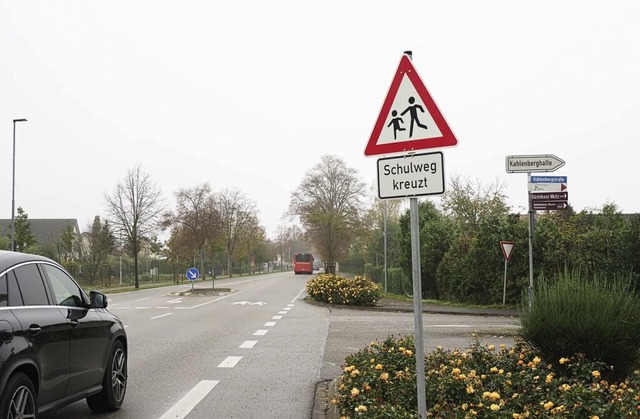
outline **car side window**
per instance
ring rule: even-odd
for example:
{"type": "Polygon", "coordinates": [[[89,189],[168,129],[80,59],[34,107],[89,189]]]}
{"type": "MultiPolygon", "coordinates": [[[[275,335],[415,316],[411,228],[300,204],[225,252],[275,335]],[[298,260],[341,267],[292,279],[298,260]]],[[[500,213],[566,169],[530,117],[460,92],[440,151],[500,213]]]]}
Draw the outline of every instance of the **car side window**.
{"type": "Polygon", "coordinates": [[[7,272],[8,303],[9,306],[20,306],[24,305],[21,292],[18,286],[16,278],[13,271],[7,272]]]}
{"type": "Polygon", "coordinates": [[[49,301],[47,295],[44,283],[41,275],[36,264],[27,264],[14,269],[13,271],[15,274],[24,305],[49,305],[49,301]]]}
{"type": "Polygon", "coordinates": [[[7,280],[7,276],[6,274],[0,277],[0,307],[4,307],[8,306],[8,299],[7,280]]]}
{"type": "Polygon", "coordinates": [[[53,289],[55,303],[59,305],[77,307],[85,307],[80,289],[76,283],[63,271],[57,267],[51,265],[43,264],[42,267],[48,277],[53,289]]]}

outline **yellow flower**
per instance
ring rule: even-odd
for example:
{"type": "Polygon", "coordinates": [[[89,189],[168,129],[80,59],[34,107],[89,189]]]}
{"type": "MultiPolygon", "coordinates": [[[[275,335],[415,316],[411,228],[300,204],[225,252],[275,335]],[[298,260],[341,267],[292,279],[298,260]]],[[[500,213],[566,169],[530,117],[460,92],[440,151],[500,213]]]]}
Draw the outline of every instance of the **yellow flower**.
{"type": "Polygon", "coordinates": [[[388,380],[389,376],[390,375],[386,372],[385,372],[380,375],[380,379],[384,381],[388,380]]]}
{"type": "Polygon", "coordinates": [[[558,388],[562,391],[569,391],[571,388],[571,386],[565,383],[566,384],[563,384],[558,388]]]}
{"type": "Polygon", "coordinates": [[[563,357],[564,358],[560,358],[559,363],[560,364],[562,365],[569,361],[568,359],[563,357]]]}
{"type": "Polygon", "coordinates": [[[467,385],[466,392],[469,394],[473,394],[475,392],[475,388],[474,390],[473,386],[469,385],[468,387],[467,385]]]}
{"type": "Polygon", "coordinates": [[[491,352],[492,351],[495,349],[495,346],[491,344],[491,345],[488,346],[488,348],[491,352]]]}
{"type": "Polygon", "coordinates": [[[489,372],[496,373],[499,371],[497,367],[493,367],[489,370],[491,371],[489,372]]]}
{"type": "Polygon", "coordinates": [[[496,411],[500,409],[500,406],[497,404],[492,404],[490,407],[490,408],[492,411],[496,411]]]}
{"type": "Polygon", "coordinates": [[[589,418],[591,419],[599,419],[599,416],[595,415],[594,415],[589,418]]]}
{"type": "Polygon", "coordinates": [[[596,370],[592,372],[592,376],[596,378],[599,378],[601,374],[600,373],[600,372],[596,370]]]}
{"type": "Polygon", "coordinates": [[[360,390],[358,388],[354,387],[355,388],[352,388],[351,392],[351,396],[355,397],[356,396],[360,394],[360,390]]]}
{"type": "Polygon", "coordinates": [[[553,373],[551,373],[547,375],[545,381],[547,383],[551,383],[553,378],[553,373]]]}
{"type": "Polygon", "coordinates": [[[375,367],[376,370],[380,370],[383,369],[383,365],[381,364],[377,364],[375,367]]]}
{"type": "Polygon", "coordinates": [[[541,359],[540,358],[536,356],[535,358],[534,356],[533,363],[536,365],[540,363],[541,361],[541,359]]]}
{"type": "Polygon", "coordinates": [[[365,412],[367,411],[367,407],[363,405],[360,405],[358,406],[354,409],[356,412],[365,412]]]}
{"type": "Polygon", "coordinates": [[[455,375],[459,375],[461,371],[459,368],[453,368],[452,370],[452,374],[455,375]]]}
{"type": "Polygon", "coordinates": [[[350,375],[351,377],[355,377],[359,375],[360,374],[359,370],[355,369],[352,371],[351,371],[350,375]]]}
{"type": "Polygon", "coordinates": [[[500,349],[504,350],[505,348],[506,350],[506,344],[500,344],[500,349]]]}
{"type": "Polygon", "coordinates": [[[545,403],[544,404],[543,406],[545,410],[550,410],[552,407],[553,409],[554,403],[550,401],[549,401],[545,403]]]}

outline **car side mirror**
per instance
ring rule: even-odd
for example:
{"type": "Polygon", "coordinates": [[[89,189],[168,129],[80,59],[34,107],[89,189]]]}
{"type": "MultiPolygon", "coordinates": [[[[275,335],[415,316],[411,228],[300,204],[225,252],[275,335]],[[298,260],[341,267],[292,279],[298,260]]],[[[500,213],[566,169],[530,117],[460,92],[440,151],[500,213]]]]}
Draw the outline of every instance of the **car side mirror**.
{"type": "Polygon", "coordinates": [[[91,308],[97,309],[100,308],[107,308],[108,302],[107,296],[106,295],[99,292],[94,291],[90,291],[90,300],[91,308]]]}

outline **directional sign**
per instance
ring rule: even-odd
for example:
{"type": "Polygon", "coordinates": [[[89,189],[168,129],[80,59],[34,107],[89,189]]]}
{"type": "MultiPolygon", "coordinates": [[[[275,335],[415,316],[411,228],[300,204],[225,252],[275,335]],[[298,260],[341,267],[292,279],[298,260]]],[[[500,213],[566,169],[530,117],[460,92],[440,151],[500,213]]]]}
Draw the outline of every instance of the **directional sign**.
{"type": "Polygon", "coordinates": [[[533,183],[567,183],[567,176],[535,176],[533,174],[530,178],[530,182],[533,183]]]}
{"type": "Polygon", "coordinates": [[[522,155],[506,156],[506,171],[509,173],[549,172],[552,172],[565,165],[565,161],[554,155],[546,154],[548,155],[522,155]]]}
{"type": "Polygon", "coordinates": [[[557,193],[553,192],[532,192],[530,195],[531,201],[536,202],[536,201],[547,202],[562,201],[566,202],[568,199],[568,192],[561,192],[557,193]]]}
{"type": "Polygon", "coordinates": [[[565,201],[559,202],[561,201],[555,202],[544,202],[546,201],[538,202],[535,201],[531,203],[532,205],[532,209],[535,210],[563,210],[568,208],[568,203],[565,201]]]}
{"type": "Polygon", "coordinates": [[[397,153],[434,148],[457,146],[457,140],[415,69],[409,56],[404,53],[400,62],[364,153],[367,156],[397,153]]]}
{"type": "Polygon", "coordinates": [[[378,194],[381,199],[442,194],[445,186],[443,164],[443,154],[438,152],[401,156],[378,159],[378,194]]]}
{"type": "Polygon", "coordinates": [[[189,268],[186,272],[186,276],[188,280],[193,281],[197,280],[199,276],[199,272],[197,268],[189,268]]]}
{"type": "Polygon", "coordinates": [[[529,183],[529,192],[563,192],[567,190],[567,183],[529,183]]]}

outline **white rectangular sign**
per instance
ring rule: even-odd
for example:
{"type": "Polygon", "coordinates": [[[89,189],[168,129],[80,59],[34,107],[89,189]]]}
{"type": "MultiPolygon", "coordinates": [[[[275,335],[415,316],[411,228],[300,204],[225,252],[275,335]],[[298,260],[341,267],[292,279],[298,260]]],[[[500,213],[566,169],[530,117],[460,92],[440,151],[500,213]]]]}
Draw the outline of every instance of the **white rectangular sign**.
{"type": "Polygon", "coordinates": [[[505,160],[506,166],[506,171],[509,173],[549,172],[551,172],[556,170],[564,165],[565,161],[554,155],[547,154],[545,155],[521,155],[507,156],[505,160]]]}
{"type": "Polygon", "coordinates": [[[431,153],[415,154],[385,158],[378,159],[378,194],[381,199],[443,194],[445,189],[443,161],[443,155],[441,151],[431,153]]]}

